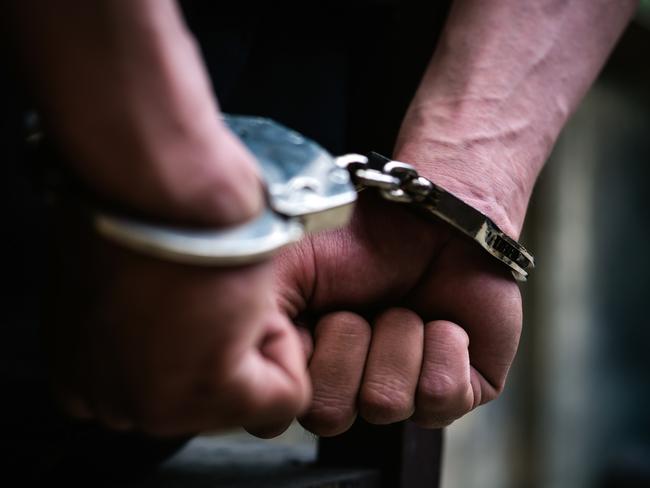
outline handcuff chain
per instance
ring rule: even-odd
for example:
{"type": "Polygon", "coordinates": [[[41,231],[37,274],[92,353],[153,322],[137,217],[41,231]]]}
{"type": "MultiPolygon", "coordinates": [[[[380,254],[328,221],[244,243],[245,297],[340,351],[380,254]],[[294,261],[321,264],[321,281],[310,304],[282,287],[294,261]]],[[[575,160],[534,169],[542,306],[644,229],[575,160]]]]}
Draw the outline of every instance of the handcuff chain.
{"type": "Polygon", "coordinates": [[[381,169],[371,168],[366,157],[360,155],[352,154],[346,156],[344,162],[342,156],[337,163],[340,167],[346,167],[359,190],[368,187],[378,189],[383,197],[388,200],[401,203],[416,203],[421,202],[436,194],[436,186],[428,179],[419,175],[417,171],[411,164],[395,161],[389,161],[381,169]]]}
{"type": "Polygon", "coordinates": [[[347,169],[359,192],[365,188],[376,188],[384,199],[395,202],[410,204],[448,223],[474,240],[490,254],[508,266],[518,281],[525,281],[529,273],[534,267],[534,256],[520,244],[506,234],[488,217],[418,173],[411,164],[391,160],[375,153],[370,153],[369,157],[356,154],[351,154],[338,158],[337,165],[347,169]]]}

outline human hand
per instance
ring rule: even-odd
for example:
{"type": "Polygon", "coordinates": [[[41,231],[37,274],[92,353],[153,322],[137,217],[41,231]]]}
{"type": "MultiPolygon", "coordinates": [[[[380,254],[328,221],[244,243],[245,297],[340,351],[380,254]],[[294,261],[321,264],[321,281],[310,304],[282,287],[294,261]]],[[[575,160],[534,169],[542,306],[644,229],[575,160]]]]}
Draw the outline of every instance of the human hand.
{"type": "MultiPolygon", "coordinates": [[[[474,408],[495,398],[501,392],[518,343],[521,326],[521,298],[516,284],[506,268],[473,243],[441,222],[428,221],[401,207],[364,194],[352,222],[346,229],[316,236],[283,254],[276,265],[281,307],[292,316],[312,326],[311,334],[303,334],[307,350],[311,355],[309,368],[314,390],[311,406],[301,421],[309,430],[321,435],[335,435],[346,430],[358,414],[371,423],[385,424],[410,418],[424,427],[440,427],[448,424],[474,408]]],[[[409,161],[405,150],[400,160],[409,161]]]]}
{"type": "MultiPolygon", "coordinates": [[[[169,263],[136,254],[101,240],[64,209],[55,224],[57,235],[53,278],[48,294],[50,310],[43,330],[54,392],[65,410],[74,416],[95,419],[111,428],[134,429],[156,435],[181,435],[239,425],[255,429],[258,423],[289,420],[302,411],[309,395],[309,383],[297,334],[271,298],[271,271],[268,263],[228,269],[198,268],[169,263]]],[[[222,122],[197,50],[179,20],[173,2],[159,1],[87,3],[71,0],[55,7],[45,6],[46,14],[35,21],[39,34],[50,38],[44,49],[35,53],[36,85],[46,125],[82,181],[103,200],[155,220],[191,225],[219,227],[243,222],[259,212],[263,199],[253,158],[222,122]]]]}
{"type": "Polygon", "coordinates": [[[179,435],[243,425],[253,429],[260,423],[271,421],[282,423],[300,413],[308,401],[309,387],[302,351],[294,328],[272,300],[269,264],[221,270],[177,265],[134,254],[77,229],[78,236],[72,237],[68,226],[60,253],[58,280],[51,289],[52,312],[44,332],[54,390],[65,409],[74,416],[95,419],[111,428],[134,429],[156,435],[179,435]]]}
{"type": "MultiPolygon", "coordinates": [[[[93,417],[110,427],[124,429],[131,428],[157,435],[177,435],[241,425],[254,429],[258,422],[291,418],[301,411],[309,395],[309,384],[296,331],[271,298],[271,272],[268,263],[228,269],[200,268],[169,263],[133,253],[100,239],[68,215],[65,226],[59,220],[58,277],[51,289],[54,307],[45,331],[53,382],[57,396],[68,412],[80,417],[93,417]]],[[[240,157],[251,158],[232,135],[215,133],[213,138],[221,141],[218,153],[209,152],[212,142],[204,147],[204,158],[216,167],[223,179],[216,184],[233,194],[249,195],[241,189],[246,184],[230,174],[227,168],[240,157]]],[[[188,144],[197,152],[201,146],[199,137],[153,140],[152,144],[188,144]]],[[[172,190],[192,177],[190,160],[185,166],[190,172],[170,181],[172,190]]],[[[258,184],[247,189],[251,199],[261,190],[258,184]]],[[[212,217],[231,218],[226,208],[212,217]]]]}

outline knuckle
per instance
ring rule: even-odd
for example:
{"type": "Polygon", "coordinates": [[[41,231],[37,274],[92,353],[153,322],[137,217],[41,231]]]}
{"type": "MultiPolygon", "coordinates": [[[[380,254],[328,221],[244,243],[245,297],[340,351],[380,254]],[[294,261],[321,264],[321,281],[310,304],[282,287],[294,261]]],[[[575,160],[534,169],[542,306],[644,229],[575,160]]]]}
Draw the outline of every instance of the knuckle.
{"type": "Polygon", "coordinates": [[[360,397],[360,409],[362,417],[372,423],[390,423],[405,419],[411,415],[413,407],[413,400],[411,396],[402,389],[398,387],[391,387],[387,385],[373,382],[364,384],[360,397]]]}
{"type": "Polygon", "coordinates": [[[392,326],[398,326],[409,323],[414,320],[419,322],[421,319],[416,313],[411,310],[405,308],[395,307],[386,310],[379,315],[376,320],[379,321],[388,323],[392,326]]]}
{"type": "Polygon", "coordinates": [[[421,379],[418,388],[418,395],[420,400],[431,405],[443,407],[455,401],[464,391],[461,383],[447,375],[441,374],[430,374],[421,379]]]}
{"type": "Polygon", "coordinates": [[[370,336],[370,327],[366,321],[357,314],[350,312],[343,311],[327,315],[320,320],[316,327],[315,333],[318,338],[325,330],[338,338],[356,339],[361,338],[365,338],[370,336]]]}
{"type": "Polygon", "coordinates": [[[310,409],[305,416],[301,418],[301,422],[307,429],[316,434],[325,437],[337,435],[346,431],[351,425],[355,417],[355,411],[352,406],[341,404],[333,404],[323,401],[314,401],[310,409]]]}
{"type": "Polygon", "coordinates": [[[455,350],[455,348],[461,347],[468,348],[470,341],[468,333],[461,327],[449,321],[439,321],[435,323],[435,333],[428,336],[426,340],[433,349],[441,349],[449,353],[455,350]]]}

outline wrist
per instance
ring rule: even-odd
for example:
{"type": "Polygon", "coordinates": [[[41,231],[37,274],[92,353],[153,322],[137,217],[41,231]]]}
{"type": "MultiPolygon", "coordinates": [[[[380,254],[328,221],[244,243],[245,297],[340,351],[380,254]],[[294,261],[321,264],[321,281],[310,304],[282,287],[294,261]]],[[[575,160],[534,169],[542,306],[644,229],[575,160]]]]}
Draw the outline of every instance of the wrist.
{"type": "MultiPolygon", "coordinates": [[[[395,159],[411,164],[424,176],[486,215],[498,225],[505,233],[514,238],[518,237],[521,231],[536,175],[531,173],[524,162],[512,159],[517,152],[497,138],[485,138],[475,137],[469,130],[463,130],[462,126],[452,134],[448,128],[435,124],[423,123],[421,117],[416,124],[412,112],[406,118],[396,144],[394,154],[395,159]]],[[[517,142],[509,144],[521,144],[517,142]]]]}

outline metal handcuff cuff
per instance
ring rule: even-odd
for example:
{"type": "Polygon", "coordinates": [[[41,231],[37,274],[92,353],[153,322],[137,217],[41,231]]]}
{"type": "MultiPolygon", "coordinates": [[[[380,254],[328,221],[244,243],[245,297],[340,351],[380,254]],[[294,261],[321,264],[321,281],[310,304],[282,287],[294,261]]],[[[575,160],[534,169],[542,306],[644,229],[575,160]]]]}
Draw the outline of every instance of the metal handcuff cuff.
{"type": "Polygon", "coordinates": [[[367,155],[351,154],[334,157],[313,141],[269,119],[244,116],[225,116],[226,123],[252,153],[259,163],[267,194],[267,205],[262,214],[250,221],[232,228],[216,230],[193,229],[159,225],[100,210],[93,213],[93,225],[101,235],[133,250],[178,263],[223,266],[253,263],[269,256],[282,247],[297,241],[307,233],[343,226],[349,221],[359,188],[376,188],[385,199],[410,205],[448,223],[475,241],[491,255],[508,266],[517,281],[525,281],[534,264],[534,258],[524,247],[503,232],[486,216],[422,176],[409,164],[391,160],[375,153],[367,155]]]}

